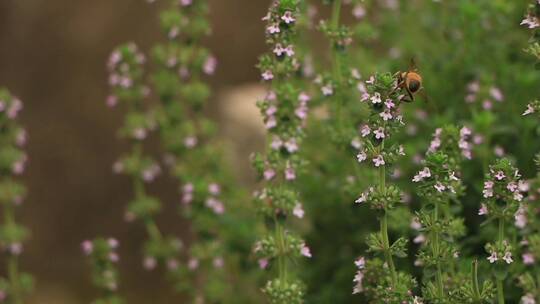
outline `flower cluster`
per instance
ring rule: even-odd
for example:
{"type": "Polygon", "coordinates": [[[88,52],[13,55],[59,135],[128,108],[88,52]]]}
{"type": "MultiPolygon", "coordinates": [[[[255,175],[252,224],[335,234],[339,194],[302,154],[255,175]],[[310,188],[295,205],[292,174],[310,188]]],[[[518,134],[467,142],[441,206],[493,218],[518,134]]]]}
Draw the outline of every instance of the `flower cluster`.
{"type": "Polygon", "coordinates": [[[230,190],[227,184],[230,180],[223,167],[223,154],[221,142],[217,141],[217,126],[205,116],[206,104],[211,93],[209,85],[205,82],[204,77],[213,75],[217,68],[217,59],[200,41],[210,34],[211,30],[207,16],[209,11],[207,1],[201,0],[173,1],[160,12],[161,27],[168,39],[153,46],[152,57],[158,68],[151,75],[158,101],[154,111],[158,125],[161,144],[165,152],[164,160],[171,176],[177,181],[180,194],[179,203],[180,214],[190,221],[193,234],[192,241],[186,251],[186,262],[182,263],[174,253],[182,246],[178,240],[171,239],[168,253],[160,252],[159,246],[148,246],[145,268],[152,269],[162,262],[167,268],[169,277],[174,281],[178,290],[187,293],[193,301],[222,301],[233,283],[223,277],[227,272],[223,270],[228,263],[224,254],[223,236],[227,227],[223,226],[224,217],[229,209],[227,199],[230,194],[230,190]],[[222,285],[221,292],[216,292],[208,287],[217,284],[222,285]]]}
{"type": "Polygon", "coordinates": [[[130,43],[119,47],[113,51],[108,64],[108,68],[111,74],[110,79],[122,78],[127,85],[119,85],[111,81],[112,94],[108,99],[113,99],[117,102],[124,103],[127,110],[123,126],[120,130],[120,135],[124,138],[129,139],[132,143],[130,152],[115,163],[113,167],[114,172],[124,174],[130,177],[133,184],[134,197],[127,207],[124,220],[131,221],[139,220],[145,227],[149,238],[144,245],[145,258],[143,263],[146,269],[152,269],[152,261],[159,261],[168,262],[176,260],[179,253],[181,241],[171,236],[163,236],[154,219],[163,206],[158,198],[146,194],[145,183],[153,182],[161,172],[160,164],[151,157],[144,154],[143,140],[147,138],[149,133],[158,127],[158,122],[154,114],[150,112],[145,101],[150,92],[144,81],[144,69],[142,65],[145,61],[145,57],[134,44],[130,43]]]}
{"type": "Polygon", "coordinates": [[[507,238],[505,225],[516,213],[523,198],[520,185],[523,182],[520,180],[521,176],[519,172],[508,159],[499,159],[494,165],[490,166],[489,171],[486,175],[483,192],[484,200],[479,213],[487,216],[488,220],[496,220],[498,223],[498,237],[496,243],[487,243],[485,248],[489,255],[487,259],[493,266],[493,272],[497,285],[498,302],[504,303],[504,294],[503,290],[504,282],[508,274],[508,267],[503,266],[514,262],[513,254],[514,248],[507,238]]]}
{"type": "Polygon", "coordinates": [[[31,275],[19,272],[18,257],[23,253],[23,244],[30,234],[27,228],[17,223],[16,218],[16,208],[22,204],[26,194],[26,187],[16,180],[16,176],[21,175],[24,171],[28,157],[23,149],[26,143],[27,135],[25,130],[18,122],[18,116],[23,107],[22,103],[17,97],[12,95],[7,89],[0,88],[0,127],[2,131],[0,137],[0,204],[2,205],[3,221],[0,226],[0,249],[5,252],[8,272],[7,278],[0,278],[0,303],[6,299],[11,303],[22,303],[25,296],[29,294],[33,287],[33,280],[31,275]]]}
{"type": "Polygon", "coordinates": [[[259,265],[264,269],[271,263],[277,265],[277,278],[269,281],[263,289],[270,303],[302,303],[305,290],[304,284],[292,276],[289,261],[302,256],[311,258],[311,252],[303,240],[286,228],[287,223],[286,219],[291,215],[301,218],[304,216],[304,209],[292,184],[296,179],[305,162],[298,154],[304,134],[303,130],[308,114],[309,95],[299,89],[295,75],[302,69],[296,44],[297,24],[300,17],[300,0],[276,0],[271,3],[268,13],[262,20],[267,22],[266,30],[267,42],[270,47],[270,52],[261,56],[259,65],[263,81],[269,82],[270,89],[263,101],[258,102],[270,139],[265,154],[258,154],[253,157],[253,164],[261,179],[265,181],[265,187],[255,195],[257,206],[274,232],[269,234],[256,243],[255,250],[259,258],[259,265]]]}
{"type": "Polygon", "coordinates": [[[114,304],[124,303],[123,299],[116,293],[118,288],[118,279],[119,275],[116,265],[119,261],[119,256],[116,252],[120,243],[116,239],[112,238],[105,239],[103,238],[97,238],[93,240],[86,240],[81,243],[81,248],[85,256],[89,257],[92,269],[92,281],[95,287],[103,291],[103,296],[91,303],[96,304],[107,303],[114,304]]]}
{"type": "Polygon", "coordinates": [[[447,126],[443,128],[438,128],[427,152],[423,168],[413,177],[412,181],[418,184],[418,195],[425,199],[419,212],[410,227],[420,232],[413,242],[422,244],[415,265],[429,267],[435,272],[435,280],[426,280],[422,290],[423,298],[430,302],[440,302],[448,299],[450,294],[459,288],[459,278],[448,279],[450,273],[444,270],[457,266],[455,260],[459,255],[459,249],[456,245],[456,239],[465,235],[465,228],[463,220],[454,216],[451,210],[451,201],[457,201],[464,189],[461,180],[461,162],[465,159],[470,159],[470,143],[467,141],[471,133],[469,129],[465,127],[460,129],[454,126],[447,126]]]}
{"type": "MultiPolygon", "coordinates": [[[[369,160],[369,164],[378,170],[379,176],[378,184],[371,187],[356,200],[357,203],[368,204],[380,213],[381,229],[379,233],[371,234],[368,238],[368,245],[371,251],[383,255],[389,272],[385,277],[379,277],[376,282],[370,282],[378,287],[367,287],[368,290],[378,290],[381,286],[383,294],[375,291],[366,294],[376,294],[378,300],[382,297],[396,298],[398,302],[412,300],[412,295],[410,291],[414,286],[414,281],[405,274],[397,273],[393,261],[393,256],[404,257],[406,253],[407,242],[406,238],[400,238],[391,244],[388,235],[388,213],[396,208],[396,204],[402,202],[402,193],[396,186],[386,184],[386,171],[400,156],[405,154],[402,146],[392,142],[392,136],[402,129],[405,125],[400,112],[400,106],[404,96],[398,86],[396,77],[389,74],[378,74],[369,78],[365,83],[361,101],[366,104],[370,111],[370,115],[366,122],[359,127],[360,136],[357,140],[356,148],[358,152],[357,158],[360,163],[369,160]]],[[[362,290],[358,286],[358,276],[357,274],[355,291],[362,290]]]]}
{"type": "Polygon", "coordinates": [[[465,102],[469,104],[480,104],[482,109],[488,111],[492,110],[493,106],[493,101],[498,102],[502,102],[505,100],[505,96],[500,88],[496,86],[489,86],[481,85],[480,81],[474,80],[467,85],[467,94],[465,98],[465,102]]]}

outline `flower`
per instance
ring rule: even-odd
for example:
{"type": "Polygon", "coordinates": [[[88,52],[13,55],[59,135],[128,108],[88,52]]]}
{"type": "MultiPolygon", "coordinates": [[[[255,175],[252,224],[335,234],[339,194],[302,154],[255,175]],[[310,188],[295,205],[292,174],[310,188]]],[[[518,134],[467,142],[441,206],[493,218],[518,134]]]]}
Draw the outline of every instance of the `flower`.
{"type": "Polygon", "coordinates": [[[486,259],[488,259],[490,263],[493,263],[497,261],[498,259],[497,254],[496,252],[492,252],[490,256],[486,259]]]}
{"type": "Polygon", "coordinates": [[[367,155],[366,153],[362,151],[363,152],[361,152],[357,154],[357,158],[358,162],[362,162],[367,159],[367,155]]]}
{"type": "Polygon", "coordinates": [[[429,168],[428,167],[424,167],[421,171],[417,172],[419,173],[413,177],[412,181],[415,182],[419,182],[427,178],[431,177],[431,172],[429,168]]]}
{"type": "Polygon", "coordinates": [[[308,258],[311,258],[312,256],[311,251],[310,253],[310,248],[304,243],[303,243],[301,248],[301,252],[300,252],[302,256],[304,256],[308,258]]]}
{"type": "Polygon", "coordinates": [[[274,76],[271,70],[266,70],[265,72],[261,74],[261,75],[263,79],[263,80],[268,81],[273,79],[274,77],[274,76]]]}
{"type": "Polygon", "coordinates": [[[294,215],[298,218],[303,218],[305,213],[303,209],[302,204],[298,203],[297,203],[294,208],[293,211],[293,215],[294,215]]]}
{"type": "Polygon", "coordinates": [[[496,179],[500,181],[501,180],[505,178],[506,177],[503,171],[498,171],[495,176],[496,179]]]}
{"type": "Polygon", "coordinates": [[[533,254],[529,252],[527,252],[522,254],[523,263],[526,265],[533,265],[535,263],[535,259],[533,254]]]}
{"type": "Polygon", "coordinates": [[[377,139],[384,139],[385,137],[385,135],[384,128],[380,127],[378,129],[374,131],[375,137],[377,139]]]}
{"type": "Polygon", "coordinates": [[[481,204],[481,207],[478,212],[478,215],[484,215],[488,214],[488,209],[486,205],[485,204],[481,204]]]}
{"type": "Polygon", "coordinates": [[[531,293],[528,293],[521,297],[521,304],[536,304],[536,301],[534,297],[531,293]]]}
{"type": "Polygon", "coordinates": [[[385,165],[385,163],[384,159],[382,155],[379,155],[372,160],[375,166],[375,167],[379,167],[380,166],[385,165]]]}
{"type": "Polygon", "coordinates": [[[435,189],[439,192],[443,192],[446,188],[446,186],[439,182],[437,182],[434,186],[435,189]]]}
{"type": "Polygon", "coordinates": [[[531,114],[535,112],[535,108],[530,104],[529,105],[528,103],[527,108],[522,115],[524,116],[527,115],[531,114]]]}
{"type": "Polygon", "coordinates": [[[369,126],[367,125],[363,125],[360,130],[362,138],[363,137],[365,137],[371,133],[371,130],[369,126]]]}
{"type": "Polygon", "coordinates": [[[293,23],[296,20],[292,14],[292,12],[288,11],[284,13],[285,14],[281,17],[281,21],[282,20],[287,24],[293,23]]]}
{"type": "Polygon", "coordinates": [[[503,258],[507,264],[511,264],[513,261],[511,252],[506,252],[503,258]]]}

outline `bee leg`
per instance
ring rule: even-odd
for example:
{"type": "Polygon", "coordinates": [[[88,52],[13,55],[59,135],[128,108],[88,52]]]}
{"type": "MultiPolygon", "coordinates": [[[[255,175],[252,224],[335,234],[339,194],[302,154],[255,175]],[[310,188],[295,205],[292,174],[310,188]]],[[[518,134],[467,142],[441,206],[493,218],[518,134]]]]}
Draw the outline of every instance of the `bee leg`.
{"type": "Polygon", "coordinates": [[[405,96],[410,98],[403,98],[402,101],[407,102],[409,103],[414,101],[414,97],[411,91],[406,87],[405,88],[408,95],[409,96],[405,96]]]}

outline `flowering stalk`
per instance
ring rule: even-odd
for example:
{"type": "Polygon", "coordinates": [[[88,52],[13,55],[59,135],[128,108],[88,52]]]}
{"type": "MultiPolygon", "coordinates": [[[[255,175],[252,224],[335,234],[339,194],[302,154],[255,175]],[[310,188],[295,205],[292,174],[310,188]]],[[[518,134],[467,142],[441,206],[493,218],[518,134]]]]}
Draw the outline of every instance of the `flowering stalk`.
{"type": "Polygon", "coordinates": [[[224,258],[226,246],[223,239],[225,205],[222,198],[230,192],[226,185],[230,178],[224,173],[221,145],[216,139],[217,129],[213,122],[206,118],[205,104],[210,95],[210,88],[203,80],[204,76],[214,74],[217,63],[216,59],[200,41],[211,32],[210,25],[207,19],[208,5],[206,0],[192,0],[187,1],[171,1],[170,5],[160,13],[162,27],[168,38],[167,42],[154,46],[153,57],[158,64],[158,69],[153,75],[153,83],[160,101],[157,113],[161,141],[166,152],[165,159],[172,175],[180,183],[181,200],[181,214],[191,221],[194,241],[190,246],[185,266],[172,259],[167,264],[170,275],[175,280],[180,291],[187,292],[194,301],[223,301],[225,295],[217,292],[209,287],[211,282],[223,284],[229,279],[224,279],[226,262],[224,258]]]}
{"type": "Polygon", "coordinates": [[[131,177],[134,191],[134,198],[127,208],[125,219],[129,221],[140,220],[146,228],[148,239],[145,245],[145,257],[144,264],[146,268],[154,268],[158,261],[166,261],[177,256],[182,243],[174,237],[163,236],[153,217],[161,210],[161,203],[158,199],[147,194],[145,184],[153,181],[161,171],[160,167],[156,161],[150,157],[144,155],[142,141],[147,138],[149,132],[156,128],[154,117],[147,112],[144,102],[150,90],[143,84],[143,70],[142,65],[145,61],[145,57],[138,49],[135,44],[131,43],[119,47],[113,51],[108,64],[108,69],[111,74],[109,79],[112,89],[112,93],[108,98],[107,102],[109,106],[114,106],[118,103],[125,103],[127,111],[123,126],[120,130],[120,135],[124,138],[129,139],[132,145],[130,153],[122,158],[114,164],[113,169],[116,173],[123,173],[131,177]]]}
{"type": "Polygon", "coordinates": [[[119,304],[124,303],[123,299],[117,294],[118,284],[118,271],[115,265],[119,262],[119,257],[116,251],[120,243],[114,238],[105,239],[103,238],[97,238],[93,240],[86,240],[82,242],[81,247],[84,254],[90,259],[92,270],[92,280],[95,287],[101,290],[101,296],[91,303],[96,304],[119,304]]]}
{"type": "Polygon", "coordinates": [[[268,281],[263,290],[271,303],[303,303],[305,288],[303,283],[295,278],[290,261],[302,256],[311,257],[310,251],[303,240],[288,230],[287,219],[292,215],[302,219],[304,212],[299,197],[292,184],[304,162],[297,154],[303,135],[303,129],[307,115],[309,96],[299,90],[299,86],[294,76],[301,69],[295,48],[296,36],[296,24],[299,17],[301,0],[274,0],[271,5],[268,14],[262,19],[267,22],[266,30],[268,43],[271,47],[271,53],[261,56],[259,66],[264,81],[270,82],[270,90],[265,99],[258,103],[270,136],[266,154],[257,154],[253,159],[253,163],[261,178],[266,181],[263,189],[256,194],[256,202],[272,231],[256,243],[255,249],[261,268],[266,268],[272,261],[277,263],[277,278],[268,281]]]}
{"type": "Polygon", "coordinates": [[[324,0],[324,4],[331,4],[332,8],[331,19],[327,21],[320,21],[319,28],[324,35],[329,39],[330,45],[331,73],[324,73],[316,78],[315,81],[320,87],[322,95],[330,100],[328,106],[331,120],[330,127],[332,139],[338,143],[348,146],[355,134],[354,125],[350,120],[352,119],[349,111],[351,102],[356,100],[354,93],[354,87],[359,81],[361,77],[357,69],[347,69],[348,61],[348,48],[352,42],[352,32],[348,26],[341,24],[341,15],[343,4],[342,0],[324,0]]]}
{"type": "Polygon", "coordinates": [[[2,131],[0,138],[0,168],[1,172],[0,181],[0,202],[3,208],[3,222],[0,227],[0,246],[5,250],[7,265],[6,264],[7,278],[0,278],[0,302],[6,300],[10,303],[19,304],[24,303],[24,298],[31,292],[33,285],[33,280],[31,275],[19,271],[19,257],[23,250],[23,243],[29,236],[29,230],[16,222],[16,208],[21,205],[26,194],[26,188],[14,178],[24,172],[27,155],[22,149],[26,142],[26,131],[17,123],[17,117],[23,106],[21,101],[6,89],[0,88],[0,127],[2,131]]]}
{"type": "MultiPolygon", "coordinates": [[[[528,11],[524,19],[522,20],[521,25],[525,26],[531,30],[531,38],[529,41],[529,45],[526,52],[536,57],[537,61],[536,66],[540,66],[540,2],[536,0],[529,5],[528,11]]],[[[528,104],[526,109],[523,115],[526,115],[537,112],[538,114],[540,111],[540,100],[535,100],[528,104]]]]}
{"type": "MultiPolygon", "coordinates": [[[[418,184],[418,195],[426,200],[417,216],[415,228],[423,232],[414,240],[425,244],[420,251],[416,264],[434,268],[435,274],[435,282],[426,283],[423,290],[423,298],[431,302],[444,303],[449,299],[450,290],[444,288],[448,286],[449,270],[455,268],[455,259],[460,255],[454,241],[465,234],[465,227],[462,219],[456,218],[449,211],[451,202],[456,201],[463,192],[463,186],[461,182],[461,163],[464,157],[470,154],[468,140],[471,133],[469,129],[465,127],[459,129],[453,126],[437,129],[424,161],[424,168],[412,180],[418,184]]],[[[476,278],[473,282],[477,282],[476,278]]]]}
{"type": "Polygon", "coordinates": [[[367,88],[361,100],[366,103],[370,110],[370,115],[368,121],[360,127],[361,139],[359,139],[357,159],[360,163],[369,162],[378,170],[378,184],[368,189],[355,202],[359,204],[367,204],[379,214],[381,232],[372,234],[368,238],[368,245],[371,252],[382,254],[385,261],[383,269],[373,270],[379,264],[376,260],[372,262],[364,263],[359,268],[355,280],[356,284],[353,293],[359,293],[365,290],[368,298],[386,302],[400,302],[412,299],[411,290],[415,284],[414,280],[408,275],[396,271],[392,256],[405,257],[406,253],[407,240],[402,237],[390,244],[388,233],[388,214],[398,203],[402,202],[402,193],[398,187],[386,183],[387,167],[392,165],[404,152],[403,146],[396,144],[391,141],[392,136],[402,129],[404,125],[400,111],[403,96],[397,87],[396,78],[389,74],[377,74],[366,81],[367,88]],[[363,277],[376,286],[363,287],[363,277]]]}
{"type": "Polygon", "coordinates": [[[515,250],[507,239],[505,231],[505,223],[509,221],[519,209],[519,203],[523,197],[519,189],[520,179],[521,176],[516,168],[513,167],[509,160],[505,159],[501,159],[491,166],[485,180],[483,193],[484,199],[480,213],[487,216],[488,221],[496,221],[498,225],[498,237],[496,243],[490,243],[486,244],[486,251],[491,254],[487,259],[494,265],[493,270],[496,281],[498,303],[505,303],[503,285],[508,273],[508,270],[505,264],[511,264],[513,261],[512,251],[515,250]]]}

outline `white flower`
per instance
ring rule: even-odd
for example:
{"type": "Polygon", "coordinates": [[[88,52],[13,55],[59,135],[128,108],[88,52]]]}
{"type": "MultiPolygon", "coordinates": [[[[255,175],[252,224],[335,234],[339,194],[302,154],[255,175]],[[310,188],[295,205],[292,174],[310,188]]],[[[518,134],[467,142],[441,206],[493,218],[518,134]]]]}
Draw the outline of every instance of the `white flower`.
{"type": "Polygon", "coordinates": [[[437,182],[434,186],[435,189],[439,192],[443,192],[446,188],[446,186],[439,182],[437,182]]]}
{"type": "Polygon", "coordinates": [[[383,139],[387,136],[385,136],[384,128],[380,127],[378,129],[374,131],[375,137],[377,139],[383,139]]]}
{"type": "Polygon", "coordinates": [[[536,304],[536,302],[533,295],[529,293],[527,293],[527,294],[521,297],[521,304],[536,304]]]}
{"type": "Polygon", "coordinates": [[[534,113],[535,111],[534,107],[530,104],[529,105],[528,103],[527,108],[522,115],[524,116],[527,115],[534,113]]]}
{"type": "Polygon", "coordinates": [[[496,252],[492,252],[492,254],[487,258],[491,264],[492,263],[493,263],[497,261],[498,259],[497,254],[496,252]]]}
{"type": "Polygon", "coordinates": [[[420,234],[414,238],[413,241],[416,244],[424,243],[426,240],[426,238],[424,234],[420,234]]]}
{"type": "Polygon", "coordinates": [[[380,94],[377,91],[370,99],[373,104],[377,104],[382,102],[380,94]]]}
{"type": "Polygon", "coordinates": [[[293,215],[294,215],[299,218],[303,218],[305,213],[304,211],[301,203],[297,203],[294,208],[293,211],[293,215]]]}
{"type": "Polygon", "coordinates": [[[511,252],[506,252],[503,258],[507,264],[511,264],[513,261],[511,252]]]}

